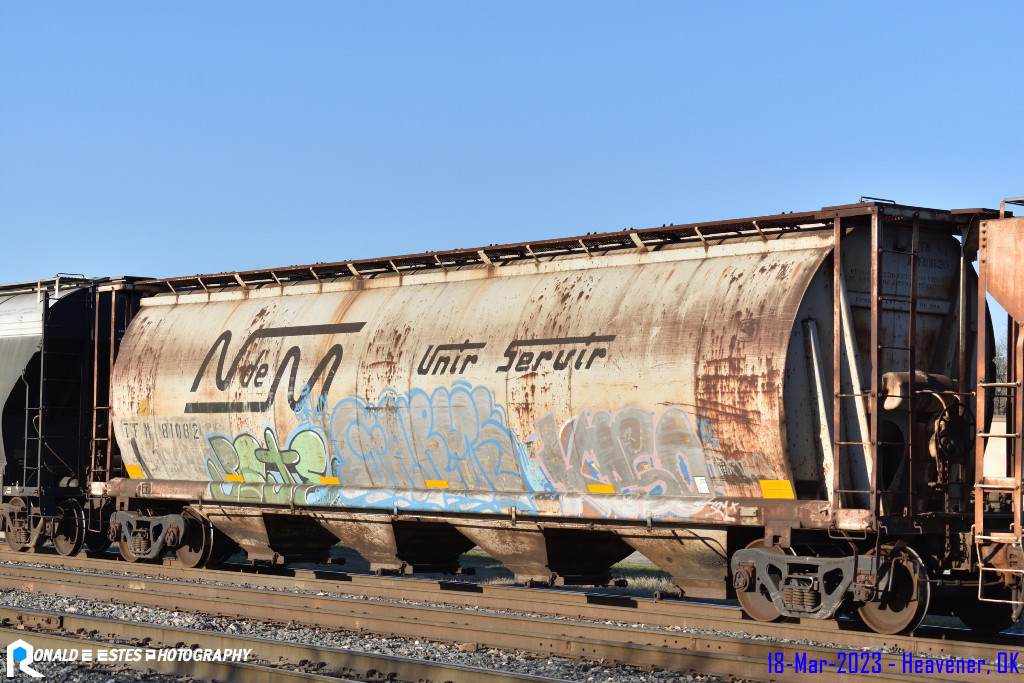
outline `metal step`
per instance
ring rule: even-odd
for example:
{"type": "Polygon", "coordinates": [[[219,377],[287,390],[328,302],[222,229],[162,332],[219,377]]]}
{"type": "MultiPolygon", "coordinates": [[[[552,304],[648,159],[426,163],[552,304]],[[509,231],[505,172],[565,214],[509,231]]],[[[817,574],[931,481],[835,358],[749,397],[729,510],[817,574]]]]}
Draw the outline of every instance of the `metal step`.
{"type": "MultiPolygon", "coordinates": [[[[1019,534],[1015,534],[1012,532],[989,532],[985,535],[979,534],[975,535],[975,541],[988,541],[1008,544],[1019,545],[1021,541],[1019,534]]],[[[992,570],[995,568],[986,568],[986,570],[992,570]]]]}
{"type": "Polygon", "coordinates": [[[1019,489],[1020,484],[1014,477],[984,477],[975,484],[976,488],[988,490],[1000,490],[1008,492],[1012,492],[1019,489]]]}

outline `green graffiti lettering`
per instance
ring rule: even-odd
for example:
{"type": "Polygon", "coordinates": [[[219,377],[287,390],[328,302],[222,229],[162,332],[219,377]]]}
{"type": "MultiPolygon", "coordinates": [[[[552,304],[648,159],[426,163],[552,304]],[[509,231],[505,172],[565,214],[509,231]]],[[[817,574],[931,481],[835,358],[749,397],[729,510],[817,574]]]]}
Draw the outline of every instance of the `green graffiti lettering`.
{"type": "Polygon", "coordinates": [[[272,430],[268,428],[265,432],[266,448],[259,448],[255,450],[256,459],[265,464],[268,474],[272,469],[278,472],[283,484],[294,484],[298,483],[293,476],[289,466],[294,465],[299,462],[299,453],[289,449],[279,450],[276,436],[272,430]]]}
{"type": "Polygon", "coordinates": [[[257,454],[261,446],[260,442],[249,434],[241,434],[234,440],[234,450],[237,455],[239,466],[237,473],[242,475],[244,482],[266,482],[266,469],[257,454]]]}
{"type": "Polygon", "coordinates": [[[325,476],[328,461],[326,447],[322,438],[315,431],[305,430],[295,435],[289,444],[289,448],[300,456],[296,468],[300,477],[307,483],[320,484],[320,477],[325,476]]]}
{"type": "Polygon", "coordinates": [[[212,483],[210,490],[213,499],[222,501],[255,502],[284,505],[303,501],[309,485],[319,485],[328,468],[328,453],[323,437],[314,430],[303,430],[294,435],[285,448],[279,448],[277,434],[268,427],[264,433],[265,446],[258,438],[246,433],[237,435],[233,440],[223,436],[211,436],[207,438],[212,453],[207,453],[206,468],[212,483]]]}

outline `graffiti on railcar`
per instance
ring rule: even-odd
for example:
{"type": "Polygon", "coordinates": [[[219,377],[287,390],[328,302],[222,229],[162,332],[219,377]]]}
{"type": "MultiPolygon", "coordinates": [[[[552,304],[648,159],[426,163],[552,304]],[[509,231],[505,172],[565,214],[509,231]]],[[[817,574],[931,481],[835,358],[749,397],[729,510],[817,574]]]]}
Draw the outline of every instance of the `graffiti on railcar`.
{"type": "Polygon", "coordinates": [[[708,460],[708,464],[716,481],[729,485],[752,486],[762,479],[777,479],[778,475],[765,456],[759,453],[753,453],[727,456],[721,452],[712,451],[708,460]]]}
{"type": "Polygon", "coordinates": [[[294,414],[298,424],[297,429],[310,429],[322,434],[327,434],[329,430],[330,416],[327,396],[319,393],[306,393],[298,400],[294,409],[294,414]]]}
{"type": "Polygon", "coordinates": [[[488,388],[460,381],[429,393],[419,389],[404,393],[386,389],[375,401],[353,396],[339,401],[328,414],[320,397],[310,396],[296,404],[296,417],[302,422],[282,449],[273,429],[266,427],[262,439],[245,433],[232,438],[219,433],[208,437],[207,469],[214,483],[211,487],[213,497],[255,495],[255,489],[231,484],[242,482],[273,486],[292,486],[294,502],[298,504],[499,512],[512,506],[526,511],[555,510],[560,504],[551,495],[555,490],[537,463],[527,457],[526,448],[508,427],[505,411],[488,388]]]}
{"type": "Polygon", "coordinates": [[[465,491],[534,491],[553,490],[538,468],[528,462],[525,448],[508,426],[504,408],[496,402],[491,389],[459,381],[448,387],[439,387],[431,393],[418,389],[403,394],[388,388],[373,402],[351,396],[334,406],[330,422],[330,437],[335,453],[336,475],[345,485],[392,488],[435,488],[465,491]]]}
{"type": "Polygon", "coordinates": [[[694,420],[683,407],[672,405],[655,412],[635,406],[609,410],[585,410],[560,425],[553,411],[535,422],[533,435],[523,443],[509,426],[505,410],[488,387],[461,381],[429,392],[419,389],[404,393],[388,389],[372,400],[352,395],[329,407],[321,396],[309,394],[296,404],[297,427],[284,439],[268,424],[260,434],[208,434],[207,467],[214,499],[251,500],[282,504],[501,513],[513,508],[534,513],[606,518],[681,517],[692,515],[721,493],[721,486],[763,475],[768,465],[761,455],[736,460],[725,457],[706,417],[694,420]]]}
{"type": "Polygon", "coordinates": [[[714,431],[713,424],[705,414],[695,420],[698,432],[705,447],[708,468],[714,481],[726,486],[733,485],[750,486],[762,479],[775,479],[777,475],[765,456],[759,453],[725,453],[714,431]]]}
{"type": "Polygon", "coordinates": [[[207,440],[211,452],[206,453],[206,468],[211,480],[210,493],[213,500],[235,500],[261,502],[272,504],[291,504],[301,500],[297,486],[324,482],[328,461],[327,447],[322,436],[316,430],[300,429],[293,433],[283,446],[274,429],[266,427],[261,439],[245,432],[233,438],[223,434],[208,435],[207,440]]]}
{"type": "Polygon", "coordinates": [[[739,506],[734,500],[718,500],[712,499],[708,504],[706,512],[706,516],[710,518],[717,519],[724,522],[732,522],[736,521],[739,510],[739,506]]]}
{"type": "Polygon", "coordinates": [[[643,504],[649,513],[656,508],[658,517],[681,512],[673,498],[687,498],[702,501],[712,497],[711,484],[712,475],[708,468],[703,444],[689,415],[680,406],[670,406],[657,413],[638,407],[627,407],[616,410],[584,410],[573,419],[559,426],[553,412],[535,422],[534,452],[559,491],[581,493],[583,503],[602,516],[635,517],[639,506],[637,496],[649,499],[643,504]],[[590,494],[618,494],[612,496],[590,494]]]}

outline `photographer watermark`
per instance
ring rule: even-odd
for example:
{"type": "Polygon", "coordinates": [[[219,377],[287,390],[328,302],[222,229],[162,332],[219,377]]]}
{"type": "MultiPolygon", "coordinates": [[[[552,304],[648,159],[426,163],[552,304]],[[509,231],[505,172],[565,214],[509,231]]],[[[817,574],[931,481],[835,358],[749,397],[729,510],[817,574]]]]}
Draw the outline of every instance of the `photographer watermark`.
{"type": "Polygon", "coordinates": [[[32,667],[33,663],[46,662],[71,663],[116,663],[179,662],[246,662],[252,656],[253,649],[207,648],[192,647],[150,648],[115,646],[95,646],[79,648],[40,648],[20,639],[6,645],[7,663],[6,675],[9,679],[20,672],[35,678],[43,678],[42,674],[32,667]]]}

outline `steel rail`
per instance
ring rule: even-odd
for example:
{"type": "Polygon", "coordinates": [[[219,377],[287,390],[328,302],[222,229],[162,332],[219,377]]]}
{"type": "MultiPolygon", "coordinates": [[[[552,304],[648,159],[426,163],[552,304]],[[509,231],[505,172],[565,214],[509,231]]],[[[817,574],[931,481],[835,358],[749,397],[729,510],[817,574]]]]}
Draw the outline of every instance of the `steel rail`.
{"type": "Polygon", "coordinates": [[[955,656],[988,658],[996,644],[1006,651],[1019,651],[1024,645],[1020,636],[988,636],[986,641],[966,630],[929,627],[921,627],[915,636],[887,636],[868,631],[855,622],[808,620],[798,623],[764,623],[746,619],[737,607],[682,601],[657,601],[652,599],[549,589],[527,589],[519,587],[341,573],[319,570],[277,570],[271,574],[222,569],[187,570],[166,559],[167,565],[133,564],[80,557],[70,558],[53,555],[0,552],[0,560],[18,561],[84,571],[114,571],[152,578],[192,581],[221,582],[280,591],[342,594],[383,600],[420,602],[478,609],[509,610],[573,619],[635,623],[664,628],[695,628],[747,633],[752,636],[773,637],[817,641],[825,638],[841,647],[854,648],[880,647],[938,657],[955,656]]]}
{"type": "MultiPolygon", "coordinates": [[[[74,574],[65,570],[15,567],[8,565],[0,567],[0,588],[55,594],[181,610],[186,602],[201,600],[203,613],[239,618],[258,619],[280,623],[284,614],[290,623],[445,641],[481,643],[486,646],[589,659],[611,660],[626,664],[709,674],[782,681],[807,680],[805,671],[767,671],[770,657],[781,655],[786,662],[796,662],[798,653],[812,661],[828,661],[834,669],[843,653],[830,647],[632,627],[620,627],[531,616],[457,611],[438,607],[377,602],[336,597],[278,592],[259,592],[255,589],[177,582],[133,576],[74,574]]],[[[901,656],[879,655],[881,670],[871,676],[873,680],[912,681],[992,680],[969,675],[921,675],[904,673],[901,656]]],[[[990,646],[983,658],[957,649],[958,656],[995,660],[999,649],[990,646]]],[[[854,673],[848,676],[831,671],[834,680],[860,680],[854,673]]],[[[784,630],[776,635],[789,636],[784,630]]]]}
{"type": "MultiPolygon", "coordinates": [[[[255,659],[266,664],[246,664],[269,671],[269,676],[256,679],[242,666],[240,676],[228,679],[221,671],[197,672],[187,666],[204,662],[159,662],[164,665],[179,664],[184,668],[165,667],[161,673],[187,674],[220,680],[288,680],[289,676],[298,680],[318,680],[345,681],[336,676],[322,676],[280,668],[282,664],[362,677],[371,671],[397,681],[435,680],[456,683],[556,683],[559,679],[497,671],[469,666],[370,653],[342,648],[320,646],[218,632],[190,629],[61,612],[0,606],[0,623],[16,637],[31,639],[36,646],[36,633],[73,640],[75,645],[63,647],[82,647],[82,637],[98,636],[110,640],[132,642],[131,647],[153,650],[162,648],[251,649],[255,659]],[[78,635],[56,636],[53,631],[78,635]]],[[[137,662],[139,669],[155,668],[156,660],[137,662]]],[[[103,646],[118,647],[106,642],[103,646]]],[[[225,662],[236,665],[247,663],[225,662]]]]}

